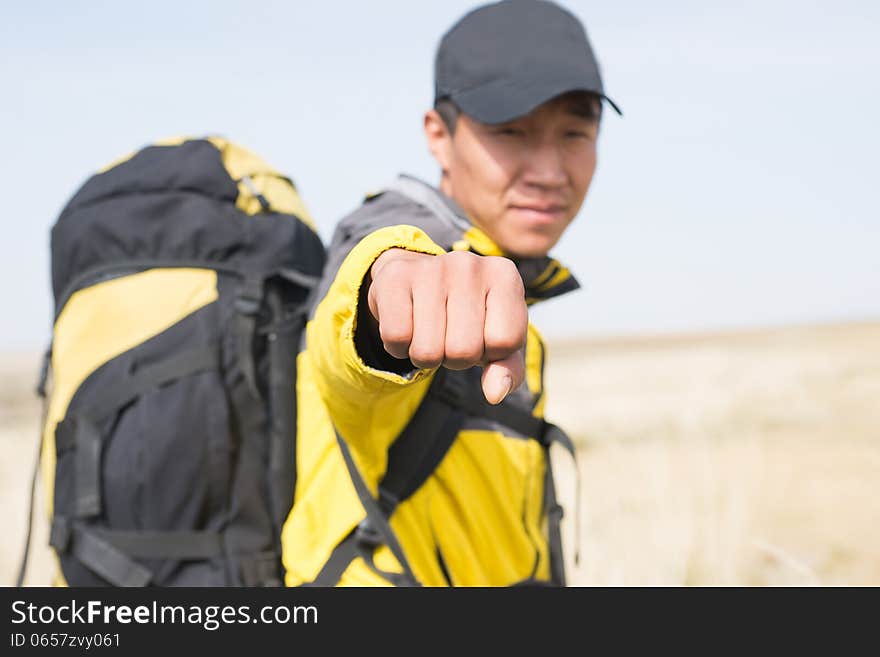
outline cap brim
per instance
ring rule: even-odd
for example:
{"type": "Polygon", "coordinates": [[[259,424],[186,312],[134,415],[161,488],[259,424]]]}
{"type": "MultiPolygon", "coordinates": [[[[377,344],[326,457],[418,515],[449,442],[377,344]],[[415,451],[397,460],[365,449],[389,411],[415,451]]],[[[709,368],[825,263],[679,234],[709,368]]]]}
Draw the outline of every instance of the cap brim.
{"type": "Polygon", "coordinates": [[[498,80],[461,92],[450,95],[450,99],[467,115],[484,124],[501,124],[524,116],[542,104],[560,95],[575,91],[584,91],[596,94],[607,102],[617,114],[622,115],[619,106],[609,98],[595,81],[575,77],[539,80],[532,84],[513,84],[508,80],[498,80]]]}

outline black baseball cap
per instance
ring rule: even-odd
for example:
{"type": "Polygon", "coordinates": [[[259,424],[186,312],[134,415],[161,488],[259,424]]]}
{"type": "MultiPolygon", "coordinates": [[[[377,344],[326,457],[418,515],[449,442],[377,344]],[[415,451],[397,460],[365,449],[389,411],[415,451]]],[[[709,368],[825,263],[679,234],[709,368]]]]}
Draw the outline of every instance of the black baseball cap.
{"type": "Polygon", "coordinates": [[[467,115],[484,124],[499,124],[524,116],[543,103],[567,92],[584,91],[595,93],[606,101],[618,114],[622,114],[617,105],[605,94],[598,64],[582,24],[573,14],[552,2],[541,0],[506,0],[479,7],[465,15],[443,36],[437,50],[435,64],[435,102],[449,98],[467,115]]]}

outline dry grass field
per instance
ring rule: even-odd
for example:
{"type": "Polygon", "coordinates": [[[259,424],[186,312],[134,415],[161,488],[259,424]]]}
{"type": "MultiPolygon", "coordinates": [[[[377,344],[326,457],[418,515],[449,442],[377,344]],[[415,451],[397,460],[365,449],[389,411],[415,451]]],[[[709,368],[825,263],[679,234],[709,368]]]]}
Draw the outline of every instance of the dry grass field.
{"type": "MultiPolygon", "coordinates": [[[[594,341],[554,346],[548,371],[549,415],[574,433],[580,446],[579,465],[582,482],[581,565],[571,571],[573,583],[600,585],[811,585],[880,584],[880,323],[868,323],[706,335],[594,341]]],[[[570,459],[557,458],[558,468],[572,478],[570,459]]],[[[559,482],[564,499],[572,499],[572,483],[559,482]]]]}
{"type": "MultiPolygon", "coordinates": [[[[566,428],[579,444],[581,561],[568,567],[572,585],[880,585],[880,326],[879,322],[695,335],[589,340],[550,345],[547,416],[566,428]]],[[[0,521],[5,530],[0,550],[0,584],[13,583],[25,524],[25,504],[35,450],[39,409],[31,394],[36,367],[35,358],[5,356],[0,363],[0,521]]],[[[572,545],[575,533],[574,466],[566,454],[554,454],[560,497],[569,510],[563,527],[566,543],[572,545]]],[[[40,514],[37,524],[29,584],[48,584],[52,560],[45,545],[47,530],[40,514]]]]}

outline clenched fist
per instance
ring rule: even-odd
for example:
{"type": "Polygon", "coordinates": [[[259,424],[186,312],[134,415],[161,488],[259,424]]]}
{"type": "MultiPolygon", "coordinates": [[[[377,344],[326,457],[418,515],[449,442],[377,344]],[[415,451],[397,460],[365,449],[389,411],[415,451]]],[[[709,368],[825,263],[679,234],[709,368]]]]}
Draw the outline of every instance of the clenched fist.
{"type": "Polygon", "coordinates": [[[409,358],[417,368],[433,368],[442,366],[456,371],[483,364],[482,387],[486,400],[495,405],[522,383],[524,376],[524,347],[527,335],[528,317],[522,281],[514,263],[503,257],[480,256],[467,252],[453,252],[438,256],[415,253],[400,249],[391,249],[379,256],[370,269],[371,281],[367,296],[369,311],[378,323],[379,336],[386,352],[397,359],[409,358]]]}

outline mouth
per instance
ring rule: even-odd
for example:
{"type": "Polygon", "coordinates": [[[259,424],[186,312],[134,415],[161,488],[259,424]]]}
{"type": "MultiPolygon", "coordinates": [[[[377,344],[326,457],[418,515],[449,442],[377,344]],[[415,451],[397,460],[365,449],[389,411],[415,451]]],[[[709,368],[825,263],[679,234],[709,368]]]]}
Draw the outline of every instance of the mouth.
{"type": "Polygon", "coordinates": [[[557,223],[565,218],[567,209],[565,205],[557,204],[517,204],[509,206],[510,210],[530,223],[539,224],[553,224],[557,223]]]}

